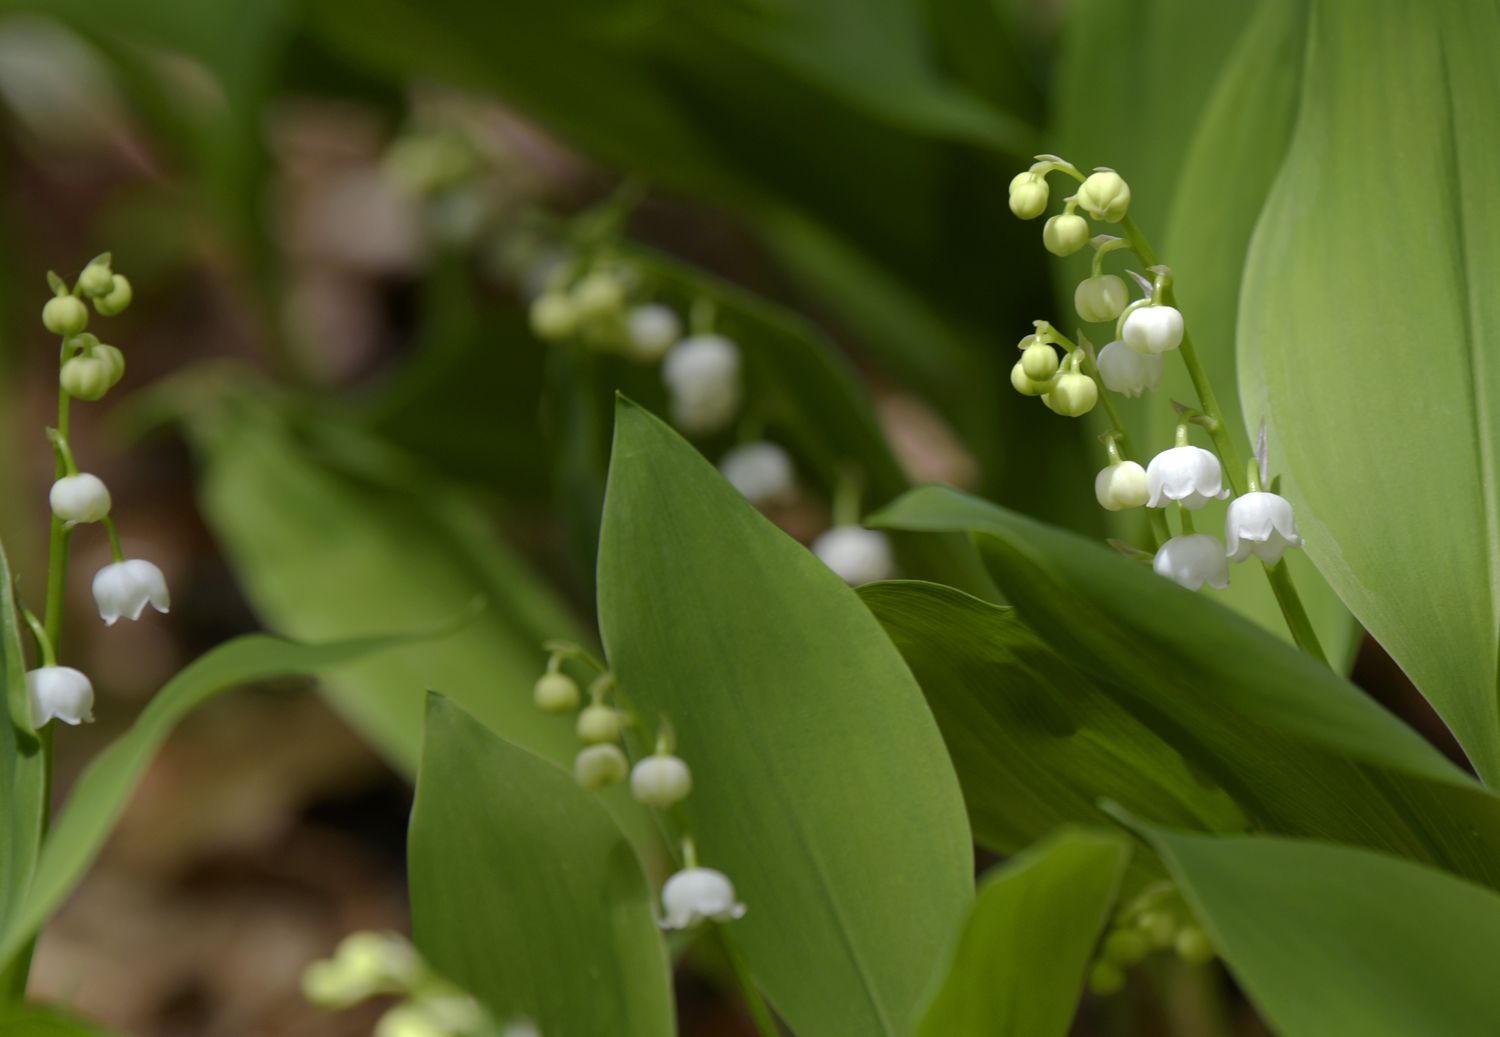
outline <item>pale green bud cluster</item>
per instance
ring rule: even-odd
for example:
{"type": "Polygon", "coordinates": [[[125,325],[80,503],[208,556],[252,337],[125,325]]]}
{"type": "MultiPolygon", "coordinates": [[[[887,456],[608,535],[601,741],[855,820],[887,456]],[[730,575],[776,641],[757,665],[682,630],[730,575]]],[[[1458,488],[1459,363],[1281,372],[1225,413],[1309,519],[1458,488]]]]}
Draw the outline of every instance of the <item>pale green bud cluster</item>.
{"type": "Polygon", "coordinates": [[[97,336],[86,331],[89,323],[88,307],[84,300],[91,300],[96,311],[102,316],[112,316],[124,311],[132,300],[130,282],[112,270],[110,253],[105,253],[90,261],[80,274],[72,290],[57,274],[48,272],[48,280],[54,294],[43,307],[42,322],[47,331],[64,338],[58,382],[69,397],[86,401],[98,401],[122,379],[125,372],[125,357],[118,348],[102,343],[97,336]]]}
{"type": "Polygon", "coordinates": [[[1048,325],[1038,321],[1038,333],[1024,337],[1018,345],[1022,355],[1011,370],[1011,382],[1014,389],[1023,395],[1040,397],[1045,406],[1063,416],[1078,417],[1091,411],[1098,401],[1098,385],[1092,377],[1081,370],[1085,355],[1082,350],[1065,345],[1069,351],[1065,359],[1059,360],[1056,345],[1063,343],[1048,325]]]}
{"type": "Polygon", "coordinates": [[[1099,945],[1087,982],[1091,991],[1102,996],[1115,993],[1124,988],[1128,970],[1144,961],[1152,952],[1171,950],[1184,961],[1194,964],[1205,964],[1215,957],[1213,946],[1205,931],[1191,919],[1191,914],[1175,888],[1165,882],[1146,889],[1119,912],[1099,945]]]}
{"type": "Polygon", "coordinates": [[[59,385],[71,397],[86,401],[98,401],[122,379],[125,372],[125,357],[117,347],[101,343],[93,333],[84,332],[70,337],[65,341],[64,352],[70,356],[62,363],[59,373],[59,385]]]}
{"type": "Polygon", "coordinates": [[[1070,256],[1082,250],[1092,240],[1088,220],[1076,211],[1079,207],[1096,220],[1117,223],[1125,219],[1130,203],[1130,188],[1121,176],[1113,170],[1101,168],[1086,177],[1071,163],[1052,155],[1040,155],[1029,169],[1015,175],[1009,183],[1009,207],[1014,215],[1027,221],[1045,214],[1050,198],[1050,189],[1047,178],[1052,172],[1061,172],[1080,183],[1076,194],[1065,199],[1063,212],[1049,218],[1043,226],[1043,243],[1048,251],[1059,257],[1070,256]]]}

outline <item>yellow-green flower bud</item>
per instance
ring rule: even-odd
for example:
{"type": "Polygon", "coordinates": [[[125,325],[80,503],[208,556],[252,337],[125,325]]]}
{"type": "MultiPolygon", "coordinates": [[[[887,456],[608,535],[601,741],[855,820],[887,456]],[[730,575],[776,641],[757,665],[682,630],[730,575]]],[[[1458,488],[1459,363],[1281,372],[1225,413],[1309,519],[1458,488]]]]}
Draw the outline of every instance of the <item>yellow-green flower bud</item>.
{"type": "Polygon", "coordinates": [[[1051,217],[1044,226],[1043,238],[1044,244],[1048,251],[1060,257],[1068,256],[1077,252],[1085,246],[1089,239],[1089,227],[1087,222],[1081,215],[1065,213],[1051,217]]]}
{"type": "Polygon", "coordinates": [[[576,724],[576,732],[579,739],[586,744],[608,743],[616,741],[620,736],[623,726],[623,716],[612,707],[596,702],[580,712],[576,724]]]}
{"type": "Polygon", "coordinates": [[[1186,925],[1176,935],[1173,945],[1176,952],[1183,960],[1195,964],[1205,964],[1215,958],[1215,951],[1206,933],[1199,927],[1192,925],[1186,925]]]}
{"type": "Polygon", "coordinates": [[[1049,198],[1049,187],[1044,177],[1036,172],[1026,171],[1015,176],[1009,184],[1009,206],[1014,215],[1022,219],[1032,219],[1040,215],[1045,211],[1049,198]]]}
{"type": "Polygon", "coordinates": [[[543,341],[557,341],[567,337],[576,329],[579,316],[569,296],[561,292],[549,291],[539,296],[532,302],[529,312],[529,323],[532,330],[543,341]]]}
{"type": "Polygon", "coordinates": [[[588,745],[579,752],[575,760],[575,778],[581,787],[591,790],[598,790],[624,781],[630,769],[628,760],[623,751],[614,743],[588,745]]]}
{"type": "Polygon", "coordinates": [[[48,301],[44,306],[41,319],[48,331],[61,336],[75,335],[85,330],[88,323],[88,310],[83,301],[72,295],[58,295],[48,301]]]}
{"type": "Polygon", "coordinates": [[[582,319],[591,320],[613,315],[623,306],[625,299],[624,287],[619,277],[607,271],[595,271],[586,275],[573,286],[570,293],[572,303],[582,319]]]}
{"type": "Polygon", "coordinates": [[[566,674],[559,672],[551,672],[541,675],[534,687],[534,703],[539,710],[551,713],[565,713],[577,708],[581,699],[580,690],[577,684],[566,674]]]}
{"type": "Polygon", "coordinates": [[[111,388],[122,379],[126,369],[125,357],[121,350],[111,345],[101,343],[90,348],[86,355],[103,362],[108,369],[110,378],[109,387],[111,388]]]}
{"type": "Polygon", "coordinates": [[[1098,398],[1098,386],[1091,377],[1075,371],[1070,371],[1060,375],[1044,398],[1056,413],[1070,417],[1079,417],[1089,412],[1096,405],[1098,398]]]}
{"type": "Polygon", "coordinates": [[[1102,957],[1112,963],[1121,966],[1135,965],[1146,957],[1150,948],[1145,934],[1136,929],[1122,928],[1113,930],[1104,940],[1101,950],[1102,957]]]}
{"type": "Polygon", "coordinates": [[[1014,389],[1023,395],[1030,396],[1040,396],[1047,392],[1049,385],[1036,383],[1027,375],[1024,366],[1024,360],[1018,360],[1013,367],[1011,373],[1011,382],[1014,389]]]}
{"type": "Polygon", "coordinates": [[[1114,321],[1124,309],[1128,296],[1126,283],[1119,277],[1111,273],[1087,278],[1080,282],[1075,291],[1075,307],[1081,319],[1090,323],[1100,323],[1114,321]]]}
{"type": "Polygon", "coordinates": [[[1090,971],[1088,979],[1089,991],[1098,996],[1108,996],[1119,992],[1125,987],[1126,976],[1123,970],[1116,965],[1106,961],[1101,960],[1095,962],[1090,971]]]}
{"type": "Polygon", "coordinates": [[[82,294],[92,298],[105,295],[112,290],[112,273],[109,259],[104,256],[89,263],[80,276],[78,282],[78,289],[82,294]]]}
{"type": "Polygon", "coordinates": [[[1049,380],[1056,374],[1059,367],[1059,359],[1053,346],[1039,342],[1034,342],[1023,351],[1020,363],[1027,378],[1034,382],[1044,382],[1049,380]]]}
{"type": "Polygon", "coordinates": [[[1107,222],[1117,223],[1125,217],[1131,200],[1131,193],[1128,185],[1120,175],[1111,170],[1100,169],[1087,177],[1077,192],[1078,203],[1095,218],[1107,222]]]}
{"type": "Polygon", "coordinates": [[[109,361],[93,356],[86,355],[70,358],[60,369],[59,382],[63,390],[71,397],[86,401],[96,401],[102,398],[113,385],[113,369],[109,361]]]}
{"type": "Polygon", "coordinates": [[[127,309],[132,302],[133,292],[129,281],[121,275],[113,274],[111,282],[111,288],[105,293],[94,298],[95,310],[102,316],[115,316],[127,309]]]}
{"type": "Polygon", "coordinates": [[[1170,912],[1158,910],[1143,912],[1136,920],[1137,927],[1144,933],[1153,948],[1164,949],[1173,945],[1178,931],[1178,922],[1170,912]]]}

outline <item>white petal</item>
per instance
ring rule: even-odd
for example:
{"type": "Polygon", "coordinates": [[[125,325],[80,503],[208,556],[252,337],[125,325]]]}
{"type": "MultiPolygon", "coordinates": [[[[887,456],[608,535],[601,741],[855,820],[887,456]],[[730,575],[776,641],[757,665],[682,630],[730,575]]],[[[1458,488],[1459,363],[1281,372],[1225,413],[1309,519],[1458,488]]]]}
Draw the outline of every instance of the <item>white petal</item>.
{"type": "Polygon", "coordinates": [[[895,563],[888,538],[882,533],[856,526],[839,526],[826,531],[813,542],[812,551],[847,583],[853,586],[889,578],[895,574],[895,563]]]}
{"type": "Polygon", "coordinates": [[[87,676],[74,668],[61,666],[50,666],[31,670],[25,675],[33,727],[39,728],[54,718],[71,725],[93,721],[94,690],[87,676]]]}
{"type": "Polygon", "coordinates": [[[746,907],[737,901],[733,885],[723,873],[711,868],[688,868],[675,873],[667,881],[662,890],[663,928],[672,929],[690,928],[706,920],[728,921],[743,917],[746,907]]]}
{"type": "Polygon", "coordinates": [[[719,468],[726,479],[750,501],[759,506],[784,502],[793,495],[795,488],[795,470],[791,457],[779,445],[766,441],[739,445],[726,453],[719,463],[719,468]]]}
{"type": "Polygon", "coordinates": [[[1205,534],[1187,534],[1169,539],[1158,551],[1153,561],[1153,569],[1157,574],[1167,578],[1190,590],[1199,590],[1205,582],[1219,588],[1227,586],[1229,581],[1227,563],[1223,547],[1217,539],[1205,534]]]}

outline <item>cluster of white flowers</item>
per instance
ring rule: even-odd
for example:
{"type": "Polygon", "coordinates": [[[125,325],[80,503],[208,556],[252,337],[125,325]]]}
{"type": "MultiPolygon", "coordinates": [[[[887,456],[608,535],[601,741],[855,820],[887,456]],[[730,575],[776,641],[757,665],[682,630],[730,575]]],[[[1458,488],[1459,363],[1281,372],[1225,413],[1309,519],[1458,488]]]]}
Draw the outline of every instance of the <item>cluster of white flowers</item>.
{"type": "MultiPolygon", "coordinates": [[[[48,430],[63,473],[53,484],[48,495],[57,535],[67,536],[75,526],[97,523],[105,527],[115,559],[94,576],[92,590],[101,617],[108,626],[123,618],[137,620],[148,604],[163,614],[169,610],[170,598],[163,572],[150,561],[124,558],[110,513],[113,500],[107,486],[97,475],[79,471],[63,429],[48,430]]],[[[101,398],[124,376],[124,354],[86,331],[90,315],[83,299],[90,299],[100,316],[114,316],[128,307],[133,294],[128,280],[111,269],[111,257],[106,253],[89,262],[71,291],[55,274],[48,274],[55,295],[42,308],[43,326],[63,338],[59,382],[66,399],[93,401],[101,398]]],[[[33,624],[45,663],[26,674],[32,724],[38,728],[54,719],[72,725],[93,720],[94,689],[88,677],[77,669],[55,664],[49,639],[39,624],[33,624]]]]}

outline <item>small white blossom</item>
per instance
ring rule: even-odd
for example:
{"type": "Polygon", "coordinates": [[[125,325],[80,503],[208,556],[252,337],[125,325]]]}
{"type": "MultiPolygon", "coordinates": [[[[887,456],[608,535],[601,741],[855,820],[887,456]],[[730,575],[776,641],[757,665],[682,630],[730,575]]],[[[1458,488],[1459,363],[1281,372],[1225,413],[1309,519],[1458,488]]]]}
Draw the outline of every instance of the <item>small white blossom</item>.
{"type": "Polygon", "coordinates": [[[1210,499],[1223,499],[1230,492],[1223,487],[1222,467],[1217,456],[1210,451],[1192,445],[1182,445],[1165,450],[1153,457],[1147,466],[1148,506],[1156,508],[1165,507],[1174,500],[1190,510],[1200,509],[1210,499]]]}
{"type": "Polygon", "coordinates": [[[631,357],[642,362],[653,362],[660,359],[681,337],[682,323],[676,312],[669,307],[659,303],[649,303],[632,308],[626,317],[628,352],[631,357]]]}
{"type": "Polygon", "coordinates": [[[596,791],[625,780],[629,771],[629,762],[623,751],[613,743],[586,745],[575,758],[574,772],[576,781],[583,788],[596,791]]]}
{"type": "Polygon", "coordinates": [[[1284,497],[1274,493],[1258,491],[1239,496],[1229,503],[1226,518],[1226,546],[1228,557],[1236,562],[1242,562],[1252,555],[1271,565],[1278,563],[1287,549],[1302,546],[1303,542],[1296,528],[1292,506],[1284,497]]]}
{"type": "Polygon", "coordinates": [[[1190,590],[1199,590],[1205,582],[1217,588],[1227,587],[1229,580],[1227,561],[1221,543],[1210,535],[1193,533],[1170,538],[1157,552],[1153,561],[1153,569],[1159,575],[1167,578],[1190,590]]]}
{"type": "Polygon", "coordinates": [[[767,440],[739,445],[727,452],[717,465],[724,477],[752,503],[758,506],[786,503],[795,493],[795,469],[790,455],[780,446],[767,440]]]}
{"type": "Polygon", "coordinates": [[[169,592],[162,571],[151,562],[139,559],[131,559],[112,563],[99,570],[93,581],[92,589],[101,617],[107,625],[112,625],[121,618],[137,620],[148,603],[159,613],[168,613],[170,605],[169,592]]]}
{"type": "Polygon", "coordinates": [[[68,522],[82,523],[99,521],[107,515],[111,506],[111,496],[105,484],[98,477],[88,473],[79,473],[58,479],[53,485],[49,493],[49,501],[52,512],[58,518],[68,522]]]}
{"type": "Polygon", "coordinates": [[[745,915],[746,907],[737,901],[733,884],[723,873],[711,868],[693,867],[681,870],[670,877],[665,884],[662,893],[663,916],[661,927],[669,930],[693,928],[705,921],[727,922],[745,915]]]}
{"type": "Polygon", "coordinates": [[[45,666],[25,673],[32,725],[38,729],[51,720],[56,719],[70,725],[93,721],[94,690],[87,676],[77,669],[63,666],[45,666]]]}
{"type": "Polygon", "coordinates": [[[1131,397],[1139,397],[1145,389],[1156,390],[1164,367],[1161,355],[1139,353],[1131,348],[1122,340],[1116,340],[1103,347],[1098,354],[1097,362],[1104,385],[1109,390],[1131,397]]]}
{"type": "Polygon", "coordinates": [[[1132,461],[1123,461],[1108,466],[1098,473],[1095,484],[1096,497],[1100,505],[1107,510],[1116,511],[1143,506],[1149,498],[1147,474],[1140,464],[1132,461]]]}
{"type": "Polygon", "coordinates": [[[1091,323],[1114,321],[1124,309],[1128,298],[1128,292],[1124,281],[1116,275],[1104,274],[1082,280],[1075,290],[1075,307],[1081,319],[1091,323]]]}
{"type": "Polygon", "coordinates": [[[662,368],[662,375],[671,395],[671,412],[675,423],[686,432],[693,434],[711,433],[725,427],[738,411],[741,394],[741,359],[738,347],[730,340],[718,335],[696,335],[682,340],[667,353],[662,368]]]}
{"type": "Polygon", "coordinates": [[[834,572],[852,586],[889,578],[895,574],[895,563],[889,540],[884,534],[857,526],[850,525],[831,528],[819,536],[812,544],[812,551],[834,572]]]}
{"type": "Polygon", "coordinates": [[[1129,347],[1139,353],[1158,355],[1179,348],[1184,337],[1184,322],[1181,312],[1174,307],[1163,305],[1139,306],[1126,317],[1122,331],[1123,339],[1129,347]]]}
{"type": "Polygon", "coordinates": [[[684,761],[675,755],[658,754],[644,758],[635,764],[630,777],[630,786],[634,798],[644,804],[660,808],[667,808],[683,800],[691,793],[692,779],[690,770],[684,761]]]}

